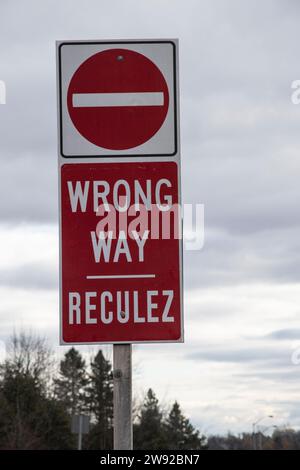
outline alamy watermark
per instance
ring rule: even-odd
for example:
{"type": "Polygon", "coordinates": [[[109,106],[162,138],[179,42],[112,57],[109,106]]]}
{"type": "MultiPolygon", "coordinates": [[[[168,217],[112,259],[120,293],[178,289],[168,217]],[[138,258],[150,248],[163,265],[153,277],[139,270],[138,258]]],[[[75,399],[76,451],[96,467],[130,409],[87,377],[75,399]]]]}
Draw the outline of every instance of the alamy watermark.
{"type": "Polygon", "coordinates": [[[292,364],[297,366],[300,365],[300,342],[298,341],[296,342],[294,342],[291,346],[292,351],[291,356],[291,360],[292,364]]]}
{"type": "Polygon", "coordinates": [[[181,206],[177,201],[176,192],[172,186],[172,182],[164,177],[153,183],[149,178],[144,186],[137,179],[131,184],[124,179],[120,179],[111,184],[105,180],[94,181],[92,186],[89,181],[67,181],[69,195],[70,207],[73,214],[85,213],[90,210],[98,217],[94,229],[90,231],[90,238],[96,262],[100,260],[102,253],[106,262],[110,259],[112,240],[117,240],[117,253],[116,262],[120,253],[125,254],[129,262],[131,257],[127,240],[130,239],[136,243],[139,251],[139,261],[143,261],[145,244],[149,245],[146,240],[161,240],[184,239],[185,249],[193,251],[202,249],[204,244],[204,204],[185,204],[181,206]],[[184,237],[181,229],[184,228],[184,237]]]}
{"type": "Polygon", "coordinates": [[[0,105],[2,104],[6,104],[6,85],[4,81],[2,80],[0,80],[0,105]]]}
{"type": "MultiPolygon", "coordinates": [[[[119,238],[124,240],[128,238],[136,241],[141,252],[147,239],[165,240],[176,239],[183,239],[185,249],[189,251],[194,251],[201,250],[204,245],[204,204],[187,204],[181,205],[172,203],[163,205],[150,204],[147,206],[143,204],[133,204],[129,206],[124,204],[116,206],[112,204],[104,204],[97,207],[96,214],[99,219],[94,231],[90,232],[94,248],[98,243],[98,248],[104,245],[111,244],[111,240],[119,238]]],[[[124,197],[120,197],[119,202],[124,201],[124,197]]]]}
{"type": "Polygon", "coordinates": [[[299,80],[295,80],[291,83],[291,87],[293,91],[294,90],[291,95],[291,102],[296,105],[300,104],[300,80],[298,79],[299,80]]]}

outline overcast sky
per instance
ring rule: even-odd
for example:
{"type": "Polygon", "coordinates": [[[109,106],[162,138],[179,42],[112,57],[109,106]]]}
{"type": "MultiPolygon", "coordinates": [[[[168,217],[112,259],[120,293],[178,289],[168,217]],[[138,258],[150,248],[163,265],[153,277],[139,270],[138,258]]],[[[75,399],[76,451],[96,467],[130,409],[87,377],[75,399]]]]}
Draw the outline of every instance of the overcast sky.
{"type": "Polygon", "coordinates": [[[164,404],[177,399],[196,425],[206,433],[251,431],[251,422],[269,414],[274,414],[273,424],[300,427],[299,395],[300,367],[292,362],[300,345],[300,216],[300,107],[291,103],[291,82],[300,78],[299,51],[300,30],[299,25],[300,5],[298,0],[185,0],[113,0],[106,2],[99,0],[80,1],[76,0],[0,0],[0,80],[6,81],[7,105],[0,105],[1,196],[0,201],[0,339],[4,341],[14,328],[34,328],[38,333],[47,335],[58,353],[66,349],[58,346],[58,234],[55,39],[180,38],[180,75],[183,201],[187,203],[203,203],[205,207],[205,246],[200,252],[185,252],[185,343],[176,345],[141,345],[134,347],[135,374],[133,391],[139,396],[151,385],[164,404]]]}

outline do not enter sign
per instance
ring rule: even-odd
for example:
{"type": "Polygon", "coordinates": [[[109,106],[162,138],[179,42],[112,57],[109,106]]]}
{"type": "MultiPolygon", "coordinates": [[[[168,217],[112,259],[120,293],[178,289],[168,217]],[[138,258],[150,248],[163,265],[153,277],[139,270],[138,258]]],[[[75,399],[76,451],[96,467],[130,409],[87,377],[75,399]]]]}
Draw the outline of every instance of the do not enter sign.
{"type": "Polygon", "coordinates": [[[176,63],[175,44],[171,41],[149,41],[145,42],[134,41],[123,43],[61,43],[58,48],[59,84],[60,153],[62,157],[81,158],[108,156],[173,156],[177,154],[176,71],[176,63]]]}
{"type": "Polygon", "coordinates": [[[162,73],[154,63],[142,54],[126,49],[111,49],[97,53],[85,61],[77,70],[72,78],[68,89],[67,102],[69,114],[74,125],[80,134],[90,142],[99,147],[114,150],[121,150],[133,148],[143,144],[153,137],[161,127],[167,115],[169,104],[169,98],[168,87],[162,73]]]}

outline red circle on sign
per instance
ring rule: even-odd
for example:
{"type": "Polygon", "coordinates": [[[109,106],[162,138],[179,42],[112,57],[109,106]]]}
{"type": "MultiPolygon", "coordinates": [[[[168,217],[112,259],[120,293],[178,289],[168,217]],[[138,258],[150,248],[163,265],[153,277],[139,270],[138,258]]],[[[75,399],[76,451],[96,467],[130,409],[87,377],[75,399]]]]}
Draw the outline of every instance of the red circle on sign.
{"type": "Polygon", "coordinates": [[[168,111],[169,103],[168,87],[164,77],[160,70],[150,59],[135,51],[124,49],[110,49],[95,54],[82,63],[73,76],[68,87],[67,103],[69,114],[75,127],[81,135],[96,146],[114,150],[123,150],[133,148],[143,144],[153,137],[161,127],[165,120],[168,111]]]}

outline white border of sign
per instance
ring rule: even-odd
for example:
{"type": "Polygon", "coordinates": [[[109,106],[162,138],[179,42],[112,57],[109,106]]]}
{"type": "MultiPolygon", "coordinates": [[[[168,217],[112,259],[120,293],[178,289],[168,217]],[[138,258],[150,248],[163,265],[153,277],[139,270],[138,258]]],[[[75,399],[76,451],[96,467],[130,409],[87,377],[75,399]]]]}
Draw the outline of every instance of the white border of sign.
{"type": "MultiPolygon", "coordinates": [[[[184,310],[183,287],[183,247],[182,238],[179,242],[179,258],[180,280],[180,307],[181,335],[179,339],[175,340],[118,341],[72,342],[64,342],[62,334],[62,261],[61,242],[62,238],[61,201],[61,166],[65,164],[74,164],[83,163],[87,164],[104,163],[115,163],[162,162],[176,162],[178,171],[178,202],[181,206],[181,179],[180,156],[180,138],[179,115],[180,111],[179,104],[179,81],[178,58],[179,54],[178,47],[178,39],[145,39],[141,40],[129,39],[127,40],[100,40],[56,41],[57,77],[57,92],[58,134],[58,175],[59,179],[58,184],[59,222],[59,259],[60,263],[59,272],[59,294],[60,316],[60,345],[70,346],[75,345],[125,344],[181,343],[184,343],[184,310]],[[59,49],[61,45],[82,45],[92,43],[102,45],[123,45],[123,47],[127,44],[146,44],[153,43],[158,44],[171,42],[174,46],[175,59],[174,76],[174,116],[176,129],[175,136],[176,141],[175,146],[176,151],[171,155],[158,154],[145,156],[141,154],[137,155],[114,155],[79,157],[62,157],[60,150],[61,146],[60,142],[61,130],[60,107],[60,89],[61,85],[60,81],[61,77],[59,63],[59,49]]],[[[182,218],[179,222],[181,226],[181,234],[183,225],[182,218]]]]}

